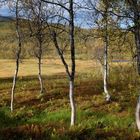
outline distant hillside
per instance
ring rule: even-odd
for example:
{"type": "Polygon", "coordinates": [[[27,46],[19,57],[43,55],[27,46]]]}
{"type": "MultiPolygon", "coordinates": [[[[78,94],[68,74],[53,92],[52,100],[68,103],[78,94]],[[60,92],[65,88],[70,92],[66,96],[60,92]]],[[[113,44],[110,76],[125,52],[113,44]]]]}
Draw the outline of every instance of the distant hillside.
{"type": "MultiPolygon", "coordinates": [[[[103,53],[103,48],[104,46],[102,38],[97,38],[100,33],[102,36],[102,30],[98,29],[84,29],[76,27],[75,28],[75,38],[76,54],[76,58],[86,59],[90,59],[102,57],[103,53]]],[[[9,17],[1,16],[0,14],[0,58],[15,58],[15,52],[17,45],[17,41],[15,27],[15,18],[13,17],[9,17]]],[[[120,29],[114,30],[115,29],[110,29],[109,33],[111,41],[110,42],[110,50],[109,54],[111,59],[124,60],[130,59],[130,58],[132,54],[132,50],[130,50],[133,45],[134,47],[134,41],[133,36],[131,33],[127,34],[127,40],[124,42],[124,38],[125,34],[124,35],[121,33],[125,32],[120,29]],[[121,36],[119,35],[123,36],[120,38],[116,38],[116,36],[121,36]],[[130,41],[132,46],[130,47],[130,41]],[[121,43],[125,43],[123,44],[123,48],[121,43]],[[121,56],[120,54],[121,51],[121,56]]],[[[34,38],[28,37],[27,33],[28,33],[28,24],[26,19],[22,19],[20,20],[23,33],[25,33],[25,40],[24,46],[22,49],[22,58],[30,58],[34,57],[34,48],[36,41],[34,38]]],[[[44,57],[53,57],[53,58],[58,56],[52,42],[50,42],[50,44],[45,43],[43,46],[43,53],[44,57]]],[[[68,39],[68,35],[66,33],[62,33],[60,38],[59,36],[59,40],[60,46],[61,44],[63,48],[66,44],[68,39]]],[[[61,24],[57,25],[58,24],[53,23],[51,28],[58,26],[62,29],[64,28],[67,29],[68,27],[61,24]]],[[[69,48],[68,46],[66,50],[65,48],[65,52],[66,56],[69,56],[69,48]]],[[[33,28],[35,28],[34,24],[33,23],[33,28]]]]}
{"type": "Polygon", "coordinates": [[[2,22],[14,20],[14,17],[8,16],[1,16],[0,14],[0,22],[2,22]]]}

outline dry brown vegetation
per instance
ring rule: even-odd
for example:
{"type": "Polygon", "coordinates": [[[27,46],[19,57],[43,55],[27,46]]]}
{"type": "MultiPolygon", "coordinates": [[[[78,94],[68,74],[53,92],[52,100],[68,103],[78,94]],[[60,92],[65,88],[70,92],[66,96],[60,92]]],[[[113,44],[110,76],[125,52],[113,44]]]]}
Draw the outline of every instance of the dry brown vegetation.
{"type": "MultiPolygon", "coordinates": [[[[68,82],[63,65],[59,59],[54,48],[50,51],[44,44],[45,52],[44,58],[51,58],[42,60],[42,72],[45,91],[45,95],[39,97],[39,84],[37,75],[38,73],[37,60],[28,54],[33,48],[33,44],[30,39],[27,39],[22,52],[24,52],[22,56],[30,59],[22,59],[19,71],[15,97],[15,109],[13,113],[11,113],[9,108],[10,104],[10,98],[12,83],[12,78],[15,68],[15,59],[1,59],[0,62],[0,138],[4,140],[36,139],[45,140],[53,139],[68,140],[120,140],[127,140],[140,139],[140,135],[136,127],[134,114],[135,110],[136,102],[138,95],[138,86],[140,82],[132,63],[128,62],[118,63],[120,62],[111,63],[112,59],[129,59],[131,55],[128,45],[129,41],[123,46],[116,47],[116,43],[118,45],[118,41],[113,42],[109,57],[110,61],[109,91],[112,96],[111,102],[106,103],[103,96],[103,84],[101,64],[97,61],[91,59],[94,55],[98,55],[96,51],[97,50],[101,51],[101,56],[103,52],[103,45],[101,39],[96,40],[89,40],[89,42],[79,42],[79,39],[76,35],[76,78],[75,91],[76,101],[78,109],[77,114],[77,123],[75,127],[69,128],[70,112],[68,94],[68,82]]],[[[4,24],[0,24],[1,28],[4,28],[0,32],[1,49],[0,58],[14,58],[16,43],[15,38],[7,40],[9,36],[13,35],[14,27],[10,28],[9,24],[2,23],[4,24]]],[[[133,42],[130,34],[128,40],[133,42]]],[[[87,33],[88,30],[81,31],[87,33]]],[[[118,35],[121,32],[117,31],[118,35]]],[[[66,53],[67,59],[69,57],[66,53]]]]}
{"type": "Polygon", "coordinates": [[[136,73],[132,66],[125,63],[121,64],[112,64],[110,73],[109,90],[112,96],[112,102],[106,103],[103,97],[102,77],[100,64],[97,63],[91,60],[77,60],[77,70],[78,72],[76,76],[75,94],[77,103],[78,111],[77,116],[78,121],[75,127],[69,128],[70,113],[68,95],[67,77],[64,73],[63,67],[59,61],[54,59],[43,59],[43,65],[44,85],[46,92],[43,97],[39,97],[39,85],[37,76],[36,60],[31,59],[29,60],[25,60],[21,63],[20,74],[18,80],[15,98],[15,111],[11,114],[9,109],[10,101],[10,94],[12,82],[12,74],[14,70],[14,60],[0,60],[1,67],[0,78],[0,126],[0,133],[1,139],[38,139],[62,139],[66,140],[75,139],[92,140],[117,139],[122,140],[126,139],[131,140],[140,138],[140,136],[136,128],[134,114],[138,92],[137,92],[139,80],[135,81],[136,77],[130,77],[130,75],[136,76],[136,73]],[[27,71],[24,71],[25,67],[27,71]]]}
{"type": "MultiPolygon", "coordinates": [[[[63,65],[59,59],[43,59],[42,64],[42,74],[45,75],[55,75],[60,73],[64,73],[65,71],[63,65]]],[[[37,60],[33,59],[24,59],[20,64],[19,76],[30,76],[37,75],[38,73],[37,60]]],[[[0,72],[0,76],[1,78],[12,77],[15,69],[15,61],[13,60],[5,59],[1,59],[0,62],[1,67],[0,72]]],[[[92,60],[76,60],[77,73],[86,72],[88,73],[88,70],[90,73],[91,69],[95,69],[96,67],[100,67],[100,64],[92,60]]]]}

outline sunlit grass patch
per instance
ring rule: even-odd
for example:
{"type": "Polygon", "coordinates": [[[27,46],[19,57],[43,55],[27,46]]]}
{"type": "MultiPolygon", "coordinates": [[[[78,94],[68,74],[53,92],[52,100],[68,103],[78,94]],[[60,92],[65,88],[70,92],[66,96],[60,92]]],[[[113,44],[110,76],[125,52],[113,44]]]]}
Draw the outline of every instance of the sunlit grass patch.
{"type": "MultiPolygon", "coordinates": [[[[65,73],[57,73],[53,75],[43,75],[43,81],[46,92],[43,96],[43,99],[39,98],[39,83],[37,75],[29,76],[20,76],[18,77],[15,95],[14,109],[15,109],[13,113],[10,112],[10,99],[12,83],[12,78],[1,78],[0,81],[0,123],[1,127],[5,132],[8,128],[8,133],[12,132],[12,136],[16,130],[16,134],[24,136],[27,132],[27,131],[23,131],[28,129],[28,139],[34,135],[39,131],[40,137],[45,135],[47,139],[58,139],[62,140],[69,139],[82,139],[87,140],[88,138],[92,140],[95,139],[115,139],[122,140],[129,137],[131,133],[134,138],[139,138],[140,136],[137,130],[135,122],[135,108],[138,95],[138,91],[139,87],[135,83],[134,77],[130,78],[130,75],[134,75],[135,73],[131,67],[127,67],[121,70],[115,67],[111,71],[109,78],[109,84],[108,88],[111,95],[112,95],[111,102],[106,102],[103,95],[103,80],[101,71],[99,74],[95,71],[91,70],[86,73],[84,70],[79,73],[76,73],[75,86],[75,97],[77,109],[77,119],[75,127],[70,127],[70,117],[71,113],[69,99],[69,82],[67,77],[65,73]],[[119,73],[120,70],[123,73],[119,73]],[[21,130],[19,133],[18,129],[21,130]]],[[[139,79],[137,79],[136,83],[139,83],[139,79]]],[[[58,65],[59,62],[54,62],[58,65]]]]}

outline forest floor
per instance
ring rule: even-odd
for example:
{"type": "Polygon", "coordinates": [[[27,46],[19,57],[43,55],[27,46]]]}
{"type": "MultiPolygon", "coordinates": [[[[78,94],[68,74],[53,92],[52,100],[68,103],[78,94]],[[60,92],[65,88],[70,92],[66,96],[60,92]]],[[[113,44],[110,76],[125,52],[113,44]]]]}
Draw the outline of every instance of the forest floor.
{"type": "Polygon", "coordinates": [[[135,122],[135,109],[139,93],[138,93],[140,81],[132,65],[127,63],[119,64],[113,64],[110,66],[109,83],[109,91],[112,97],[110,102],[105,101],[103,93],[103,83],[100,65],[90,60],[77,60],[77,70],[75,82],[75,97],[77,108],[77,121],[75,127],[70,127],[70,112],[68,91],[68,81],[62,65],[58,60],[43,60],[43,73],[44,95],[40,97],[39,88],[39,84],[37,74],[37,65],[35,60],[24,60],[21,65],[20,71],[15,93],[14,112],[10,113],[10,95],[12,84],[12,76],[14,72],[14,61],[10,60],[0,60],[1,69],[0,70],[0,140],[64,140],[133,140],[140,139],[140,134],[137,129],[135,122]]]}

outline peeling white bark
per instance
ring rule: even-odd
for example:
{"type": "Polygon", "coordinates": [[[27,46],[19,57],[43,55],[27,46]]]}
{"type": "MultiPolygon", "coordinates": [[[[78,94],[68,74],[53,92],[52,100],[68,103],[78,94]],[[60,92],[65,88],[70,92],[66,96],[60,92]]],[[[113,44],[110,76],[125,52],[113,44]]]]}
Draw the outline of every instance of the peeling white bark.
{"type": "Polygon", "coordinates": [[[41,59],[39,59],[39,64],[38,65],[39,71],[38,76],[40,84],[40,94],[43,94],[43,84],[41,72],[41,59]]]}
{"type": "Polygon", "coordinates": [[[108,90],[108,74],[109,76],[108,71],[108,52],[109,42],[108,27],[108,7],[106,4],[105,13],[105,18],[104,16],[105,20],[105,23],[106,21],[105,26],[105,36],[104,40],[105,44],[104,51],[104,64],[103,73],[104,75],[103,74],[104,82],[104,92],[106,100],[107,101],[111,100],[110,99],[110,96],[108,90]]]}
{"type": "Polygon", "coordinates": [[[103,71],[104,77],[104,92],[106,100],[107,101],[111,100],[110,99],[110,97],[107,87],[107,72],[108,74],[107,69],[108,69],[107,66],[107,60],[106,55],[105,53],[104,64],[104,73],[103,71]]]}
{"type": "Polygon", "coordinates": [[[14,106],[13,108],[14,100],[14,95],[16,83],[16,81],[18,73],[19,64],[19,60],[18,59],[16,66],[15,75],[14,73],[13,82],[12,90],[11,97],[11,106],[10,107],[12,113],[14,108],[14,106]]]}
{"type": "MultiPolygon", "coordinates": [[[[52,37],[53,42],[56,49],[57,50],[61,60],[65,68],[67,74],[70,81],[69,86],[70,86],[69,88],[70,108],[71,106],[71,121],[70,125],[73,126],[75,124],[76,120],[76,108],[74,98],[74,87],[75,71],[75,48],[74,27],[75,29],[74,22],[74,17],[73,4],[74,4],[73,0],[69,0],[69,8],[68,8],[63,5],[53,2],[45,1],[51,4],[53,4],[58,5],[66,10],[69,14],[69,38],[70,48],[71,66],[69,66],[64,56],[62,48],[60,47],[57,40],[57,36],[56,31],[51,29],[50,27],[49,30],[52,37]]],[[[49,25],[48,26],[49,28],[49,25]]]]}
{"type": "Polygon", "coordinates": [[[71,125],[72,127],[75,123],[76,119],[76,107],[74,99],[74,82],[72,81],[70,81],[69,94],[70,101],[71,111],[71,125]]]}
{"type": "Polygon", "coordinates": [[[21,41],[22,43],[21,38],[21,37],[19,25],[19,14],[18,16],[19,12],[18,5],[19,4],[19,0],[17,0],[16,3],[16,29],[18,41],[18,46],[16,54],[16,66],[15,73],[13,79],[13,83],[11,95],[11,104],[10,109],[11,107],[11,111],[12,113],[14,106],[13,108],[14,104],[13,106],[14,102],[14,94],[16,85],[17,75],[18,77],[19,65],[21,50],[21,46],[22,48],[21,41]]]}
{"type": "Polygon", "coordinates": [[[136,122],[139,132],[140,130],[140,96],[139,96],[136,108],[136,114],[135,112],[136,118],[136,122]]]}

